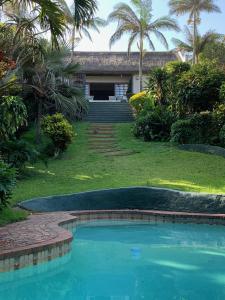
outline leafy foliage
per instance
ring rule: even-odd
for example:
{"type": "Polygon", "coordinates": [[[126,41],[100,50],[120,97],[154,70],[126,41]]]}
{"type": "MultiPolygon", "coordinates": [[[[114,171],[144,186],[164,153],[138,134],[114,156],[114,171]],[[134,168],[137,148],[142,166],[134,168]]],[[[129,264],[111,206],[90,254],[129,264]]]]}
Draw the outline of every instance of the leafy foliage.
{"type": "Polygon", "coordinates": [[[137,137],[143,137],[145,141],[168,141],[170,137],[170,133],[171,127],[174,121],[175,121],[175,117],[173,113],[170,111],[165,108],[167,107],[157,107],[156,109],[150,112],[149,112],[144,116],[142,116],[138,117],[135,123],[134,130],[134,135],[137,137]]]}
{"type": "Polygon", "coordinates": [[[26,163],[31,163],[35,162],[39,155],[39,154],[32,145],[27,142],[23,140],[10,140],[12,141],[8,141],[2,142],[0,144],[0,152],[2,157],[4,161],[8,163],[8,165],[12,167],[17,169],[20,173],[24,168],[26,163]]]}
{"type": "Polygon", "coordinates": [[[223,101],[225,101],[225,82],[223,82],[220,88],[220,99],[223,101]]]}
{"type": "Polygon", "coordinates": [[[225,126],[224,124],[220,131],[219,135],[220,141],[221,146],[225,147],[225,126]]]}
{"type": "Polygon", "coordinates": [[[149,81],[148,86],[149,90],[153,93],[155,97],[157,102],[160,104],[165,104],[166,102],[166,89],[167,73],[164,68],[154,68],[154,69],[150,71],[149,77],[149,81]]]}
{"type": "Polygon", "coordinates": [[[2,207],[7,205],[10,198],[12,194],[12,190],[14,189],[16,182],[16,174],[15,170],[8,166],[7,164],[0,160],[0,209],[1,211],[2,207]]]}
{"type": "Polygon", "coordinates": [[[184,72],[181,76],[178,82],[179,95],[180,106],[180,110],[186,111],[190,113],[204,111],[208,110],[212,110],[215,104],[220,101],[220,97],[219,93],[221,85],[225,79],[225,73],[220,69],[217,66],[214,62],[204,61],[194,66],[188,72],[184,72]]]}
{"type": "Polygon", "coordinates": [[[152,110],[155,106],[155,102],[153,96],[149,93],[147,91],[143,91],[143,92],[138,93],[132,96],[129,100],[129,102],[131,105],[135,110],[137,114],[139,114],[144,111],[152,110]]]}
{"type": "Polygon", "coordinates": [[[27,124],[27,111],[25,106],[22,100],[23,99],[18,96],[3,96],[0,100],[0,137],[1,139],[6,140],[14,136],[18,129],[23,126],[27,124]]]}
{"type": "Polygon", "coordinates": [[[74,131],[72,126],[65,118],[62,114],[58,113],[55,114],[51,116],[50,115],[43,118],[42,123],[42,129],[45,135],[49,137],[51,140],[54,146],[54,155],[57,156],[68,148],[69,144],[71,143],[74,136],[74,131]]]}
{"type": "Polygon", "coordinates": [[[219,143],[219,133],[220,129],[212,113],[206,113],[196,114],[187,119],[179,120],[172,125],[171,132],[171,142],[182,144],[209,144],[213,145],[219,143]]]}

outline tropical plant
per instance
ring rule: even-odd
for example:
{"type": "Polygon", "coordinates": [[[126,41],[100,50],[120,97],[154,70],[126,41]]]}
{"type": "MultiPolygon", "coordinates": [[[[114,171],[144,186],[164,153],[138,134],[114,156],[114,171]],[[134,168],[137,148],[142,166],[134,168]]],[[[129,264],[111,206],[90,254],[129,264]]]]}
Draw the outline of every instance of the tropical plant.
{"type": "Polygon", "coordinates": [[[178,32],[179,28],[175,20],[167,16],[159,18],[160,19],[153,20],[152,9],[152,0],[131,0],[131,4],[133,5],[134,9],[130,6],[124,3],[117,4],[113,11],[108,18],[108,22],[118,22],[118,26],[115,32],[112,36],[110,40],[110,47],[116,42],[125,34],[129,34],[128,51],[129,55],[131,48],[135,41],[138,41],[138,46],[140,55],[139,62],[139,69],[140,91],[144,90],[143,89],[143,65],[145,49],[144,48],[144,41],[146,40],[150,49],[155,50],[154,44],[152,40],[152,35],[155,35],[166,48],[168,48],[168,44],[166,38],[162,32],[162,30],[174,30],[178,32]]]}
{"type": "Polygon", "coordinates": [[[216,60],[219,66],[225,70],[225,36],[222,41],[215,41],[207,44],[203,51],[201,55],[203,59],[204,58],[210,60],[216,60]]]}
{"type": "MultiPolygon", "coordinates": [[[[218,34],[213,31],[209,31],[202,35],[202,36],[197,32],[195,45],[195,49],[196,63],[200,62],[199,61],[199,56],[204,50],[208,44],[216,42],[220,40],[221,40],[222,35],[218,34]]],[[[183,41],[179,39],[173,38],[173,42],[178,49],[186,53],[192,53],[193,55],[194,49],[193,40],[193,36],[190,30],[186,25],[184,30],[186,41],[183,41]]]]}
{"type": "Polygon", "coordinates": [[[54,155],[55,157],[66,150],[71,142],[74,136],[74,131],[72,126],[61,113],[57,113],[51,116],[50,115],[46,116],[42,119],[42,129],[45,135],[50,138],[54,146],[54,155]]]}
{"type": "Polygon", "coordinates": [[[168,76],[166,70],[163,68],[155,68],[150,71],[149,76],[148,88],[150,92],[154,95],[157,102],[161,105],[165,104],[166,102],[167,84],[166,84],[168,76]]]}
{"type": "Polygon", "coordinates": [[[130,105],[133,107],[137,114],[139,114],[145,110],[147,111],[153,109],[154,109],[155,105],[155,100],[153,96],[148,92],[147,91],[143,91],[143,92],[138,93],[132,96],[129,100],[130,105]]]}
{"type": "Polygon", "coordinates": [[[37,106],[36,123],[36,140],[39,144],[40,140],[41,120],[42,116],[50,111],[55,111],[62,112],[72,119],[81,118],[83,114],[88,110],[88,106],[81,89],[75,86],[71,79],[77,72],[79,68],[78,65],[73,63],[65,64],[64,59],[67,52],[47,50],[44,56],[43,63],[38,63],[31,68],[29,67],[26,68],[23,76],[26,81],[26,85],[29,92],[30,88],[37,106]]]}
{"type": "Polygon", "coordinates": [[[220,88],[220,99],[223,101],[225,101],[225,82],[223,82],[220,88]]]}
{"type": "Polygon", "coordinates": [[[4,96],[0,98],[0,139],[3,140],[7,140],[13,137],[20,127],[21,127],[27,124],[27,111],[22,99],[18,96],[4,96]]]}
{"type": "Polygon", "coordinates": [[[183,144],[219,144],[219,133],[221,128],[214,118],[213,114],[209,112],[203,112],[205,113],[195,114],[188,118],[179,120],[172,125],[171,132],[171,142],[183,144]]]}
{"type": "Polygon", "coordinates": [[[39,154],[33,146],[27,142],[23,140],[18,140],[14,139],[14,140],[0,142],[0,150],[1,156],[6,163],[12,167],[17,169],[17,171],[21,172],[24,168],[26,163],[34,163],[38,157],[40,155],[39,154]]]}
{"type": "Polygon", "coordinates": [[[7,165],[7,164],[0,160],[0,211],[5,205],[6,207],[11,196],[16,183],[16,173],[15,169],[12,168],[7,165]]]}
{"type": "Polygon", "coordinates": [[[220,88],[222,84],[225,79],[225,75],[223,71],[213,62],[205,61],[201,61],[199,64],[195,65],[187,72],[182,73],[181,77],[178,81],[177,85],[179,93],[178,92],[179,102],[179,108],[181,115],[183,111],[183,113],[187,114],[209,110],[212,110],[215,105],[216,104],[221,101],[220,98],[220,88]]]}
{"type": "Polygon", "coordinates": [[[221,12],[220,8],[214,3],[214,0],[170,0],[169,4],[170,6],[170,10],[171,14],[175,14],[178,16],[186,14],[189,14],[189,17],[188,24],[193,26],[193,44],[192,42],[193,48],[193,64],[197,63],[197,57],[198,29],[198,25],[199,25],[201,21],[200,14],[203,12],[209,12],[207,13],[216,12],[221,12]]]}
{"type": "Polygon", "coordinates": [[[83,34],[87,36],[91,41],[91,35],[90,37],[89,29],[93,29],[97,31],[98,31],[98,26],[99,26],[103,25],[103,21],[99,18],[95,18],[94,15],[97,9],[97,5],[96,0],[73,0],[73,3],[71,9],[63,0],[64,4],[64,9],[66,16],[67,20],[71,26],[72,27],[71,38],[71,61],[73,61],[74,51],[76,43],[81,38],[83,34]],[[76,32],[77,34],[79,36],[76,36],[76,32]]]}
{"type": "Polygon", "coordinates": [[[146,115],[138,117],[136,120],[133,132],[136,137],[143,137],[145,141],[168,141],[170,137],[170,133],[172,124],[175,122],[175,115],[169,110],[166,107],[162,106],[158,106],[153,110],[148,112],[146,115]]]}
{"type": "MultiPolygon", "coordinates": [[[[1,0],[1,4],[4,10],[4,5],[11,4],[12,12],[14,7],[17,11],[19,7],[30,12],[33,17],[33,21],[38,21],[39,25],[41,29],[41,32],[45,33],[49,31],[51,34],[51,40],[53,46],[59,47],[59,41],[63,39],[64,32],[67,27],[65,14],[64,9],[64,4],[65,6],[64,0],[7,0],[1,0]]],[[[85,0],[82,1],[85,3],[85,0]]],[[[29,24],[32,25],[32,23],[29,24]]]]}

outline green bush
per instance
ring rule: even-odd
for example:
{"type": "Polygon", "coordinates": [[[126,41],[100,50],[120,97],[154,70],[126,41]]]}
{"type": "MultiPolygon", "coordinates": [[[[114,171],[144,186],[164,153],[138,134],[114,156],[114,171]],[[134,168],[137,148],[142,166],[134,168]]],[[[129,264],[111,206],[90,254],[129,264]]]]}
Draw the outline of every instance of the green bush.
{"type": "Polygon", "coordinates": [[[2,161],[0,161],[0,210],[4,207],[2,206],[7,206],[9,200],[11,196],[16,183],[16,174],[15,169],[12,168],[2,161]]]}
{"type": "Polygon", "coordinates": [[[223,147],[225,147],[225,126],[224,124],[222,128],[221,128],[219,136],[220,140],[220,145],[223,147]]]}
{"type": "Polygon", "coordinates": [[[225,74],[216,64],[212,62],[205,61],[193,66],[188,72],[183,73],[178,81],[179,99],[179,107],[182,113],[189,113],[189,114],[203,111],[212,110],[216,103],[220,102],[220,88],[222,84],[225,80],[225,74]]]}
{"type": "Polygon", "coordinates": [[[184,72],[186,72],[190,70],[191,66],[189,63],[185,62],[175,61],[171,61],[173,62],[169,62],[165,65],[165,69],[168,75],[173,77],[172,78],[174,79],[174,76],[179,76],[184,72]]]}
{"type": "Polygon", "coordinates": [[[141,116],[136,120],[133,132],[136,137],[143,137],[145,141],[169,141],[171,126],[175,120],[175,117],[173,113],[162,106],[159,107],[157,107],[154,111],[148,112],[145,116],[141,116]]]}
{"type": "Polygon", "coordinates": [[[213,112],[213,116],[215,120],[215,121],[218,125],[221,128],[225,123],[225,104],[223,103],[219,104],[217,104],[214,109],[213,112]]]}
{"type": "Polygon", "coordinates": [[[220,97],[221,101],[225,101],[225,83],[224,81],[220,88],[220,97]]]}
{"type": "Polygon", "coordinates": [[[27,111],[22,99],[18,96],[5,96],[0,98],[0,139],[2,140],[6,140],[12,138],[19,129],[21,127],[27,124],[27,111]]]}
{"type": "Polygon", "coordinates": [[[182,144],[219,144],[219,126],[214,118],[212,113],[206,112],[207,113],[196,114],[189,118],[183,120],[179,120],[172,125],[171,130],[171,142],[182,144]]]}
{"type": "Polygon", "coordinates": [[[32,145],[27,142],[23,140],[14,140],[10,141],[4,141],[0,143],[0,152],[4,161],[8,163],[11,167],[15,168],[20,172],[21,172],[27,162],[31,163],[35,162],[39,155],[39,154],[32,145]]]}
{"type": "Polygon", "coordinates": [[[66,119],[62,114],[58,113],[55,114],[50,116],[50,115],[43,118],[42,123],[42,129],[45,135],[50,138],[55,149],[54,154],[56,156],[67,149],[69,145],[72,141],[74,135],[74,131],[72,126],[66,119]]]}

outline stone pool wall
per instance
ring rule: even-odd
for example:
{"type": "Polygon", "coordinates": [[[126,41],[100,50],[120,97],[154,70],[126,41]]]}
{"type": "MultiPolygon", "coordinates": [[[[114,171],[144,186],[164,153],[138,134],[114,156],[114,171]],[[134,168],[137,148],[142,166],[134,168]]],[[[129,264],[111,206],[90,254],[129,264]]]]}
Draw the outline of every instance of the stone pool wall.
{"type": "Polygon", "coordinates": [[[189,193],[176,190],[158,188],[142,187],[132,187],[130,188],[126,188],[103,190],[67,195],[47,197],[34,199],[20,203],[21,207],[31,211],[40,212],[72,211],[95,210],[122,210],[127,209],[152,210],[175,211],[197,213],[225,213],[225,195],[215,195],[199,193],[189,193]]]}

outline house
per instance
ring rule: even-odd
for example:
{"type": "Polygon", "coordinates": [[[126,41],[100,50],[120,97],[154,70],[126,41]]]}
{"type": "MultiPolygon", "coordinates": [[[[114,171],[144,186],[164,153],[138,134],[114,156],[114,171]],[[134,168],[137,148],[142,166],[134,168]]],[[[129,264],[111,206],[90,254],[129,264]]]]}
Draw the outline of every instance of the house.
{"type": "MultiPolygon", "coordinates": [[[[91,101],[98,101],[102,100],[107,101],[116,101],[121,100],[126,97],[127,92],[134,93],[139,92],[139,52],[132,52],[129,56],[127,52],[74,52],[74,61],[80,64],[80,71],[75,81],[79,83],[84,87],[86,97],[91,101]]],[[[144,58],[143,66],[144,82],[145,83],[147,79],[147,75],[150,69],[154,67],[162,67],[168,62],[178,60],[179,56],[173,51],[167,52],[146,52],[144,58]]]]}

